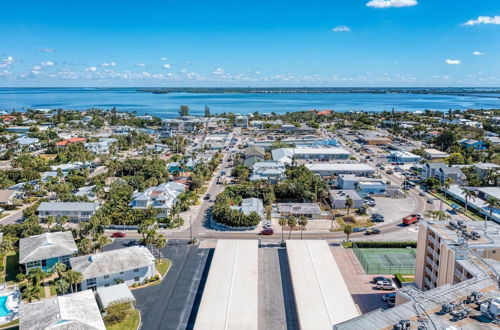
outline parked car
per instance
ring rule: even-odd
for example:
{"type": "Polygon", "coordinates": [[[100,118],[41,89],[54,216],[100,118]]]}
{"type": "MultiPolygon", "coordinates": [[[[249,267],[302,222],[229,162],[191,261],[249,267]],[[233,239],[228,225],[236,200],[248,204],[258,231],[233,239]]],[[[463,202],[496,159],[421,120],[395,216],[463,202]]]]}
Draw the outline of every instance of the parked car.
{"type": "Polygon", "coordinates": [[[210,200],[211,196],[211,194],[206,194],[204,198],[206,200],[210,200]]]}
{"type": "Polygon", "coordinates": [[[390,170],[386,171],[387,174],[392,175],[394,173],[393,170],[390,170]]]}
{"type": "Polygon", "coordinates": [[[388,302],[390,298],[391,299],[396,297],[396,294],[394,293],[386,293],[388,294],[384,294],[382,297],[383,301],[388,302]]]}
{"type": "Polygon", "coordinates": [[[114,232],[111,236],[111,237],[116,238],[121,238],[126,237],[126,234],[122,232],[114,232]]]}
{"type": "Polygon", "coordinates": [[[428,198],[427,203],[432,204],[434,200],[435,199],[429,199],[428,198]]]}
{"type": "Polygon", "coordinates": [[[380,234],[381,232],[381,230],[377,228],[371,228],[367,230],[366,230],[365,234],[367,235],[371,235],[380,234]]]}
{"type": "Polygon", "coordinates": [[[387,281],[392,283],[392,279],[387,277],[381,276],[377,276],[372,279],[371,283],[375,283],[375,284],[379,281],[387,281]]]}
{"type": "Polygon", "coordinates": [[[268,229],[264,229],[258,234],[261,235],[273,235],[273,229],[271,228],[266,228],[268,229]]]}
{"type": "Polygon", "coordinates": [[[356,227],[354,228],[353,229],[353,233],[366,231],[368,229],[364,227],[356,227]]]}
{"type": "Polygon", "coordinates": [[[389,298],[387,302],[390,307],[394,307],[395,305],[396,298],[395,296],[390,298],[389,298]]]}
{"type": "Polygon", "coordinates": [[[419,196],[426,196],[425,192],[421,191],[420,193],[419,191],[419,196]]]}
{"type": "Polygon", "coordinates": [[[383,281],[378,281],[376,284],[376,288],[379,290],[395,290],[396,288],[395,284],[393,282],[383,281]]]}

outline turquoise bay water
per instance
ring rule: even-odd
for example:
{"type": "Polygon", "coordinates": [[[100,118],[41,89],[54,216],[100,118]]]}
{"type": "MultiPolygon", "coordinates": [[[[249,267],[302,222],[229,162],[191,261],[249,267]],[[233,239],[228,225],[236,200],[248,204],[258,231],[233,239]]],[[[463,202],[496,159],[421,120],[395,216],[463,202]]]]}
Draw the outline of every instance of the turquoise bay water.
{"type": "Polygon", "coordinates": [[[206,94],[181,93],[161,94],[155,94],[144,92],[139,92],[132,88],[109,89],[103,88],[0,88],[0,110],[21,110],[29,108],[55,108],[83,110],[90,108],[99,108],[108,109],[114,107],[123,111],[135,111],[139,114],[149,114],[165,118],[177,116],[178,110],[181,105],[188,105],[191,109],[191,114],[202,114],[205,104],[211,108],[212,113],[232,112],[243,114],[254,112],[272,112],[281,113],[314,109],[332,109],[338,111],[360,110],[367,111],[376,111],[390,110],[394,107],[397,111],[412,111],[429,109],[433,110],[446,111],[451,108],[464,110],[469,108],[480,109],[500,108],[500,95],[479,96],[469,95],[465,96],[425,94],[404,94],[394,93],[390,94],[334,93],[244,94],[226,94],[222,93],[206,94]]]}

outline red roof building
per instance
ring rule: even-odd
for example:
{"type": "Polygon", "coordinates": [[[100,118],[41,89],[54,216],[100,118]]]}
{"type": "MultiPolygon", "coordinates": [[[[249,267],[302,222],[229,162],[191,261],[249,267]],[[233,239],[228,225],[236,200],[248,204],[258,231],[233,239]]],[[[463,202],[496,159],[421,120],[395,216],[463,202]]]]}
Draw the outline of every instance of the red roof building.
{"type": "Polygon", "coordinates": [[[60,147],[64,147],[72,143],[85,142],[86,140],[85,138],[81,138],[75,137],[77,138],[72,138],[58,142],[57,141],[56,146],[60,147]]]}

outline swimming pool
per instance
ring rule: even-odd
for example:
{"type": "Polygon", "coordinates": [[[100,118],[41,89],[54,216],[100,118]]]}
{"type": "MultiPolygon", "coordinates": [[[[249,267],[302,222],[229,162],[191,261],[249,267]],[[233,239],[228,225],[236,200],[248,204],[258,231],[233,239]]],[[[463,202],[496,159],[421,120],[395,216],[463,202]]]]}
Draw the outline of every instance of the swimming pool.
{"type": "Polygon", "coordinates": [[[7,315],[11,313],[11,311],[7,306],[7,302],[8,296],[0,296],[0,317],[6,316],[7,315]]]}

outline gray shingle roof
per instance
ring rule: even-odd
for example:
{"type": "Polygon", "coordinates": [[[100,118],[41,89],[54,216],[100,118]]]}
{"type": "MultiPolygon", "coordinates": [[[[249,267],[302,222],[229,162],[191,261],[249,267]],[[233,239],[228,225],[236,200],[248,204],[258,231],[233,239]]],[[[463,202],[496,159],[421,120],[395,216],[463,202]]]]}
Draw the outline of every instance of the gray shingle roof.
{"type": "Polygon", "coordinates": [[[70,263],[73,270],[82,273],[84,279],[94,278],[129,270],[149,266],[154,264],[154,258],[150,252],[144,247],[138,246],[131,247],[103,252],[99,253],[71,258],[70,263]]]}
{"type": "Polygon", "coordinates": [[[93,293],[90,289],[89,290],[51,298],[27,304],[23,303],[20,308],[20,329],[29,330],[51,329],[76,330],[104,330],[106,329],[93,293]]]}
{"type": "Polygon", "coordinates": [[[20,250],[19,263],[22,264],[29,262],[52,258],[69,255],[79,252],[72,235],[70,231],[60,232],[47,233],[20,239],[20,250]]]}
{"type": "Polygon", "coordinates": [[[39,206],[37,210],[40,211],[86,211],[91,212],[96,210],[97,204],[92,202],[42,202],[39,206]]]}

